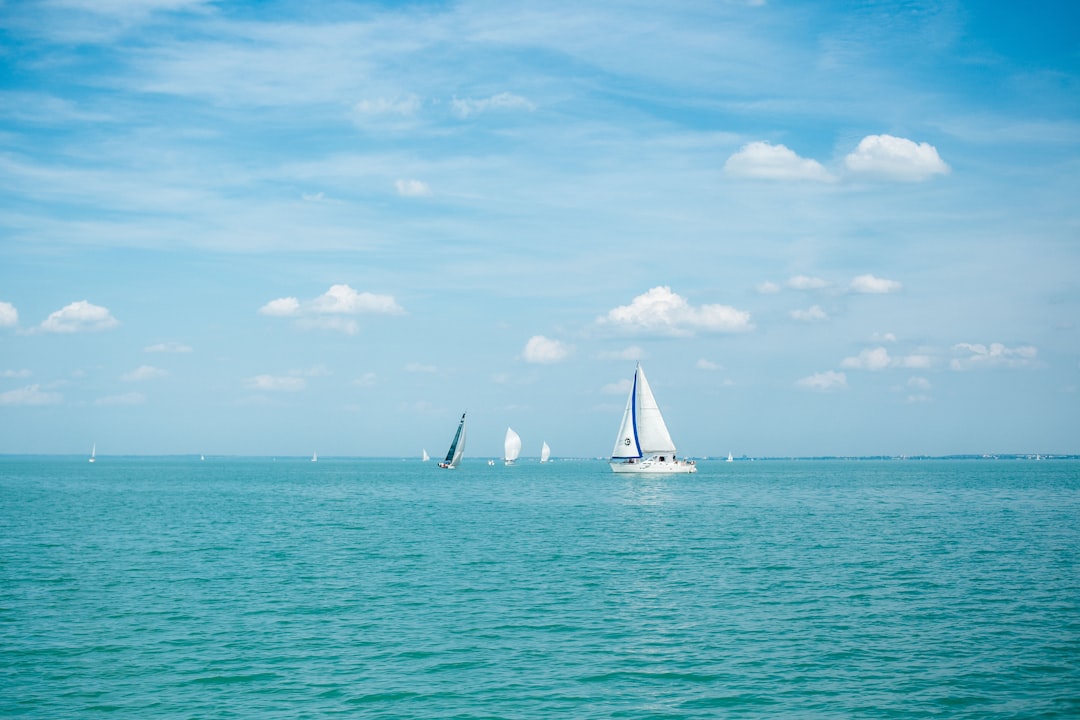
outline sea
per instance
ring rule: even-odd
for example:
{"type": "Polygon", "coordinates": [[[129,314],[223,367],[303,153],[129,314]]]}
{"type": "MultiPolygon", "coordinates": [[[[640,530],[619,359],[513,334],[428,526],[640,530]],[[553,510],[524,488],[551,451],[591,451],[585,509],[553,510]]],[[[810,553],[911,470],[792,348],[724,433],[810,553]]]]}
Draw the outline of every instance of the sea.
{"type": "Polygon", "coordinates": [[[173,457],[0,457],[0,716],[47,718],[1080,718],[1080,460],[701,460],[694,476],[616,476],[602,460],[521,460],[511,468],[472,458],[450,472],[418,459],[173,457]]]}

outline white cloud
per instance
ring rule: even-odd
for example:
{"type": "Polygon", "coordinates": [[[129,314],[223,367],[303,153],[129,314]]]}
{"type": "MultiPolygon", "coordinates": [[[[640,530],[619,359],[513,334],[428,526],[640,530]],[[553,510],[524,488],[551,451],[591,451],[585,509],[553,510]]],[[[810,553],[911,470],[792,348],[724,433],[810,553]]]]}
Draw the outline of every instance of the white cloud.
{"type": "Polygon", "coordinates": [[[802,158],[784,145],[772,145],[766,142],[750,142],[728,158],[724,166],[724,171],[733,176],[778,180],[807,180],[823,182],[831,182],[834,178],[821,164],[814,160],[802,158]]]}
{"type": "Polygon", "coordinates": [[[323,329],[355,334],[359,326],[354,320],[340,316],[367,314],[378,314],[397,315],[405,312],[392,296],[357,291],[346,284],[338,284],[330,287],[326,293],[309,301],[302,302],[293,296],[271,300],[259,309],[260,314],[276,317],[291,317],[298,318],[296,325],[303,329],[323,329]]]}
{"type": "Polygon", "coordinates": [[[118,321],[112,316],[107,308],[95,305],[83,300],[69,304],[60,310],[54,312],[41,324],[40,329],[45,332],[66,333],[97,331],[109,329],[119,325],[118,321]]]}
{"type": "Polygon", "coordinates": [[[522,356],[525,361],[530,363],[547,364],[559,362],[567,358],[572,351],[572,347],[560,341],[547,338],[538,334],[527,341],[522,356]]]}
{"type": "Polygon", "coordinates": [[[770,281],[766,281],[756,285],[756,291],[760,294],[776,294],[780,292],[781,288],[778,284],[770,281]]]}
{"type": "Polygon", "coordinates": [[[423,181],[412,179],[398,179],[395,183],[396,190],[400,196],[407,197],[419,197],[430,196],[432,192],[429,186],[423,181]]]}
{"type": "Polygon", "coordinates": [[[359,387],[370,387],[375,385],[377,374],[373,372],[367,372],[351,381],[353,385],[359,387]]]}
{"type": "Polygon", "coordinates": [[[843,389],[847,388],[846,376],[843,372],[829,371],[825,371],[801,379],[796,382],[797,386],[805,389],[824,392],[843,389]]]}
{"type": "Polygon", "coordinates": [[[15,406],[26,405],[30,406],[58,404],[62,401],[62,395],[56,392],[42,391],[40,385],[36,384],[0,393],[0,406],[15,406]]]}
{"type": "Polygon", "coordinates": [[[966,370],[982,368],[1027,368],[1035,366],[1037,362],[1037,348],[1030,346],[1023,346],[1012,348],[1007,347],[1000,343],[993,343],[988,346],[980,344],[960,343],[953,347],[953,351],[966,353],[966,357],[953,359],[949,366],[954,370],[966,370]]]}
{"type": "Polygon", "coordinates": [[[265,315],[279,317],[289,317],[298,315],[300,311],[300,304],[297,298],[293,297],[286,297],[270,301],[260,308],[258,312],[265,315]]]}
{"type": "Polygon", "coordinates": [[[819,305],[814,305],[805,310],[796,309],[790,312],[790,315],[793,319],[806,322],[817,322],[827,320],[828,316],[819,305]]]}
{"type": "Polygon", "coordinates": [[[324,377],[332,375],[332,372],[323,364],[318,364],[309,368],[303,369],[294,369],[289,372],[290,375],[296,377],[324,377]]]}
{"type": "Polygon", "coordinates": [[[876,277],[870,273],[856,277],[852,281],[849,288],[851,292],[863,294],[887,294],[897,292],[903,288],[901,282],[876,277]]]}
{"type": "Polygon", "coordinates": [[[872,135],[864,138],[854,151],[845,157],[845,166],[853,173],[890,180],[911,181],[921,181],[937,174],[949,174],[950,168],[942,160],[934,147],[924,142],[918,144],[906,138],[900,138],[889,135],[872,135]]]}
{"type": "Polygon", "coordinates": [[[891,357],[885,347],[877,347],[870,349],[864,349],[858,356],[848,357],[841,361],[841,367],[851,369],[877,371],[890,368],[925,369],[933,366],[933,358],[926,355],[911,355],[899,357],[891,357]]]}
{"type": "Polygon", "coordinates": [[[923,391],[927,391],[931,389],[931,384],[929,380],[923,377],[911,377],[907,382],[907,387],[912,390],[923,391]]]}
{"type": "Polygon", "coordinates": [[[30,377],[32,373],[28,370],[25,369],[21,370],[8,370],[0,371],[0,378],[23,378],[30,377]]]}
{"type": "Polygon", "coordinates": [[[617,395],[623,396],[628,394],[632,387],[632,381],[625,378],[614,383],[607,384],[601,388],[600,392],[604,394],[617,395]]]}
{"type": "Polygon", "coordinates": [[[129,392],[129,393],[107,396],[99,398],[94,401],[94,406],[125,406],[140,405],[146,403],[146,397],[143,393],[137,392],[129,392]]]}
{"type": "Polygon", "coordinates": [[[598,324],[612,326],[622,331],[650,333],[675,336],[690,336],[696,331],[715,332],[739,332],[753,329],[749,313],[724,305],[703,305],[697,308],[693,307],[683,298],[665,286],[658,286],[634,298],[630,305],[613,308],[605,317],[598,318],[598,324]]]}
{"type": "Polygon", "coordinates": [[[302,390],[306,387],[306,383],[305,379],[301,377],[289,376],[285,377],[266,374],[261,374],[245,380],[245,386],[252,389],[264,391],[279,391],[294,392],[302,390]]]}
{"type": "Polygon", "coordinates": [[[697,369],[708,371],[714,371],[722,369],[721,365],[703,358],[701,358],[694,364],[697,369]]]}
{"type": "Polygon", "coordinates": [[[121,376],[121,380],[129,382],[136,382],[148,380],[168,376],[168,371],[148,365],[143,365],[138,368],[121,376]]]}
{"type": "Polygon", "coordinates": [[[798,275],[790,278],[786,283],[787,287],[796,290],[815,290],[825,288],[829,286],[829,282],[821,278],[813,277],[802,275],[798,275]]]}
{"type": "Polygon", "coordinates": [[[887,342],[894,343],[898,340],[895,334],[891,332],[883,333],[884,334],[875,332],[870,339],[876,342],[887,342]]]}
{"type": "Polygon", "coordinates": [[[191,346],[173,342],[165,342],[145,347],[143,352],[158,353],[188,353],[192,352],[191,346]]]}
{"type": "Polygon", "coordinates": [[[427,365],[415,362],[410,362],[403,367],[406,372],[417,373],[437,373],[437,367],[432,365],[427,365]]]}
{"type": "Polygon", "coordinates": [[[486,99],[460,99],[455,97],[452,101],[452,108],[455,114],[463,119],[478,114],[494,110],[522,110],[531,111],[535,109],[533,104],[525,98],[507,92],[503,92],[486,99]]]}
{"type": "Polygon", "coordinates": [[[391,99],[381,98],[360,100],[353,107],[353,111],[358,119],[385,116],[411,116],[418,112],[422,104],[420,98],[414,94],[409,96],[391,99]]]}
{"type": "Polygon", "coordinates": [[[0,327],[12,327],[18,325],[18,313],[16,308],[12,304],[5,302],[0,302],[0,327]]]}

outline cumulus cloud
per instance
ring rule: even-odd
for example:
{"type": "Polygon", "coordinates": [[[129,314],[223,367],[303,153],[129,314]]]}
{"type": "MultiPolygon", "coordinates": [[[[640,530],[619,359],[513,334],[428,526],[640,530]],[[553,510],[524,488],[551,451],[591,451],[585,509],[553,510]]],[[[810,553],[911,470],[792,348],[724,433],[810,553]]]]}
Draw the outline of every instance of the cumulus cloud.
{"type": "Polygon", "coordinates": [[[0,393],[0,406],[32,406],[58,404],[63,400],[60,393],[42,390],[39,384],[35,384],[0,393]]]}
{"type": "Polygon", "coordinates": [[[875,371],[891,368],[924,369],[933,366],[933,360],[930,356],[917,354],[892,358],[884,346],[862,350],[859,355],[845,358],[841,362],[841,368],[875,371]]]}
{"type": "Polygon", "coordinates": [[[5,302],[0,302],[0,327],[15,327],[18,323],[18,314],[17,310],[12,304],[5,302]]]}
{"type": "Polygon", "coordinates": [[[69,333],[99,331],[115,327],[120,324],[105,307],[94,305],[86,301],[82,300],[70,304],[61,309],[50,314],[40,327],[41,331],[57,333],[69,333]]]}
{"type": "Polygon", "coordinates": [[[168,372],[166,370],[148,365],[143,365],[138,368],[121,376],[122,380],[128,382],[137,382],[149,380],[167,376],[168,372]]]}
{"type": "Polygon", "coordinates": [[[805,310],[798,309],[790,311],[790,315],[793,319],[805,322],[820,322],[828,319],[828,316],[822,308],[818,305],[814,305],[805,310]]]}
{"type": "Polygon", "coordinates": [[[244,382],[245,386],[251,389],[263,391],[277,391],[294,392],[302,390],[306,387],[306,381],[303,377],[289,376],[274,376],[267,374],[262,374],[246,379],[244,382]]]}
{"type": "Polygon", "coordinates": [[[294,297],[285,297],[270,301],[260,308],[258,313],[273,317],[288,317],[297,318],[297,326],[306,329],[323,329],[339,331],[348,334],[356,334],[359,325],[347,316],[366,314],[378,314],[397,315],[405,312],[392,296],[357,291],[346,284],[338,284],[330,287],[326,293],[311,300],[302,302],[294,297]]]}
{"type": "Polygon", "coordinates": [[[191,346],[173,342],[167,342],[165,343],[158,343],[144,348],[144,352],[155,353],[188,353],[192,352],[191,346]]]}
{"type": "Polygon", "coordinates": [[[889,180],[895,180],[912,182],[921,181],[938,174],[949,174],[950,167],[941,159],[936,149],[927,143],[916,143],[911,140],[883,134],[867,136],[859,144],[856,149],[845,158],[845,165],[852,173],[889,180]]]}
{"type": "Polygon", "coordinates": [[[525,346],[522,356],[527,363],[550,364],[562,361],[570,355],[572,348],[561,341],[550,339],[541,335],[530,337],[525,346]]]}
{"type": "Polygon", "coordinates": [[[739,332],[753,329],[749,312],[741,311],[729,306],[715,304],[693,307],[683,298],[665,286],[658,286],[634,298],[630,305],[616,307],[597,320],[600,325],[607,325],[622,331],[675,336],[691,336],[695,331],[712,332],[739,332]]]}
{"type": "Polygon", "coordinates": [[[398,194],[403,197],[419,197],[430,196],[432,193],[430,188],[425,182],[414,179],[399,179],[394,183],[398,194]]]}
{"type": "Polygon", "coordinates": [[[834,180],[833,176],[817,161],[800,157],[793,151],[783,145],[775,145],[765,142],[758,141],[749,143],[728,158],[724,166],[725,172],[733,176],[775,180],[804,180],[827,182],[834,180]]]}
{"type": "Polygon", "coordinates": [[[531,111],[535,109],[534,105],[525,98],[507,92],[503,92],[487,98],[481,99],[465,99],[453,98],[451,107],[454,113],[463,119],[486,112],[498,110],[520,110],[531,111]]]}
{"type": "Polygon", "coordinates": [[[854,293],[865,294],[886,294],[898,292],[903,288],[901,282],[876,277],[871,274],[864,274],[853,279],[849,287],[850,291],[854,293]]]}
{"type": "Polygon", "coordinates": [[[988,346],[982,344],[960,343],[953,347],[954,352],[964,353],[966,357],[954,358],[949,365],[954,370],[967,370],[983,368],[1031,368],[1037,363],[1037,349],[1033,346],[1023,346],[1010,348],[1000,343],[993,343],[988,346]]]}
{"type": "Polygon", "coordinates": [[[847,387],[846,375],[842,372],[830,371],[825,371],[801,379],[797,381],[796,385],[804,389],[822,392],[826,392],[848,388],[847,387]]]}

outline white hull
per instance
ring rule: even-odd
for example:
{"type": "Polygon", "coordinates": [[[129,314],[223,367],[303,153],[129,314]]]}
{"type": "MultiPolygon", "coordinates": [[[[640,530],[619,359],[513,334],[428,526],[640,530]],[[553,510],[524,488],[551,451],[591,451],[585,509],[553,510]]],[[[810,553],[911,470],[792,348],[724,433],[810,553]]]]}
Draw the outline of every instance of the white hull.
{"type": "Polygon", "coordinates": [[[695,473],[697,469],[693,461],[677,460],[669,460],[661,461],[654,457],[632,462],[626,461],[611,461],[610,465],[613,472],[618,473],[645,474],[678,474],[695,473]]]}

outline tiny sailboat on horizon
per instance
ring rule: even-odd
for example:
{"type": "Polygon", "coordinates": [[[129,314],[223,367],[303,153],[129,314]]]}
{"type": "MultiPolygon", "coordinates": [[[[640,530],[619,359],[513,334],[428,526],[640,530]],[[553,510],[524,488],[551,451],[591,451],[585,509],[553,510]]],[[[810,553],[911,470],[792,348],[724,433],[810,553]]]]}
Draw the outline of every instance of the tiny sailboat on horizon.
{"type": "Polygon", "coordinates": [[[540,459],[540,462],[543,463],[549,462],[550,458],[550,448],[548,444],[544,440],[542,447],[540,459]]]}

